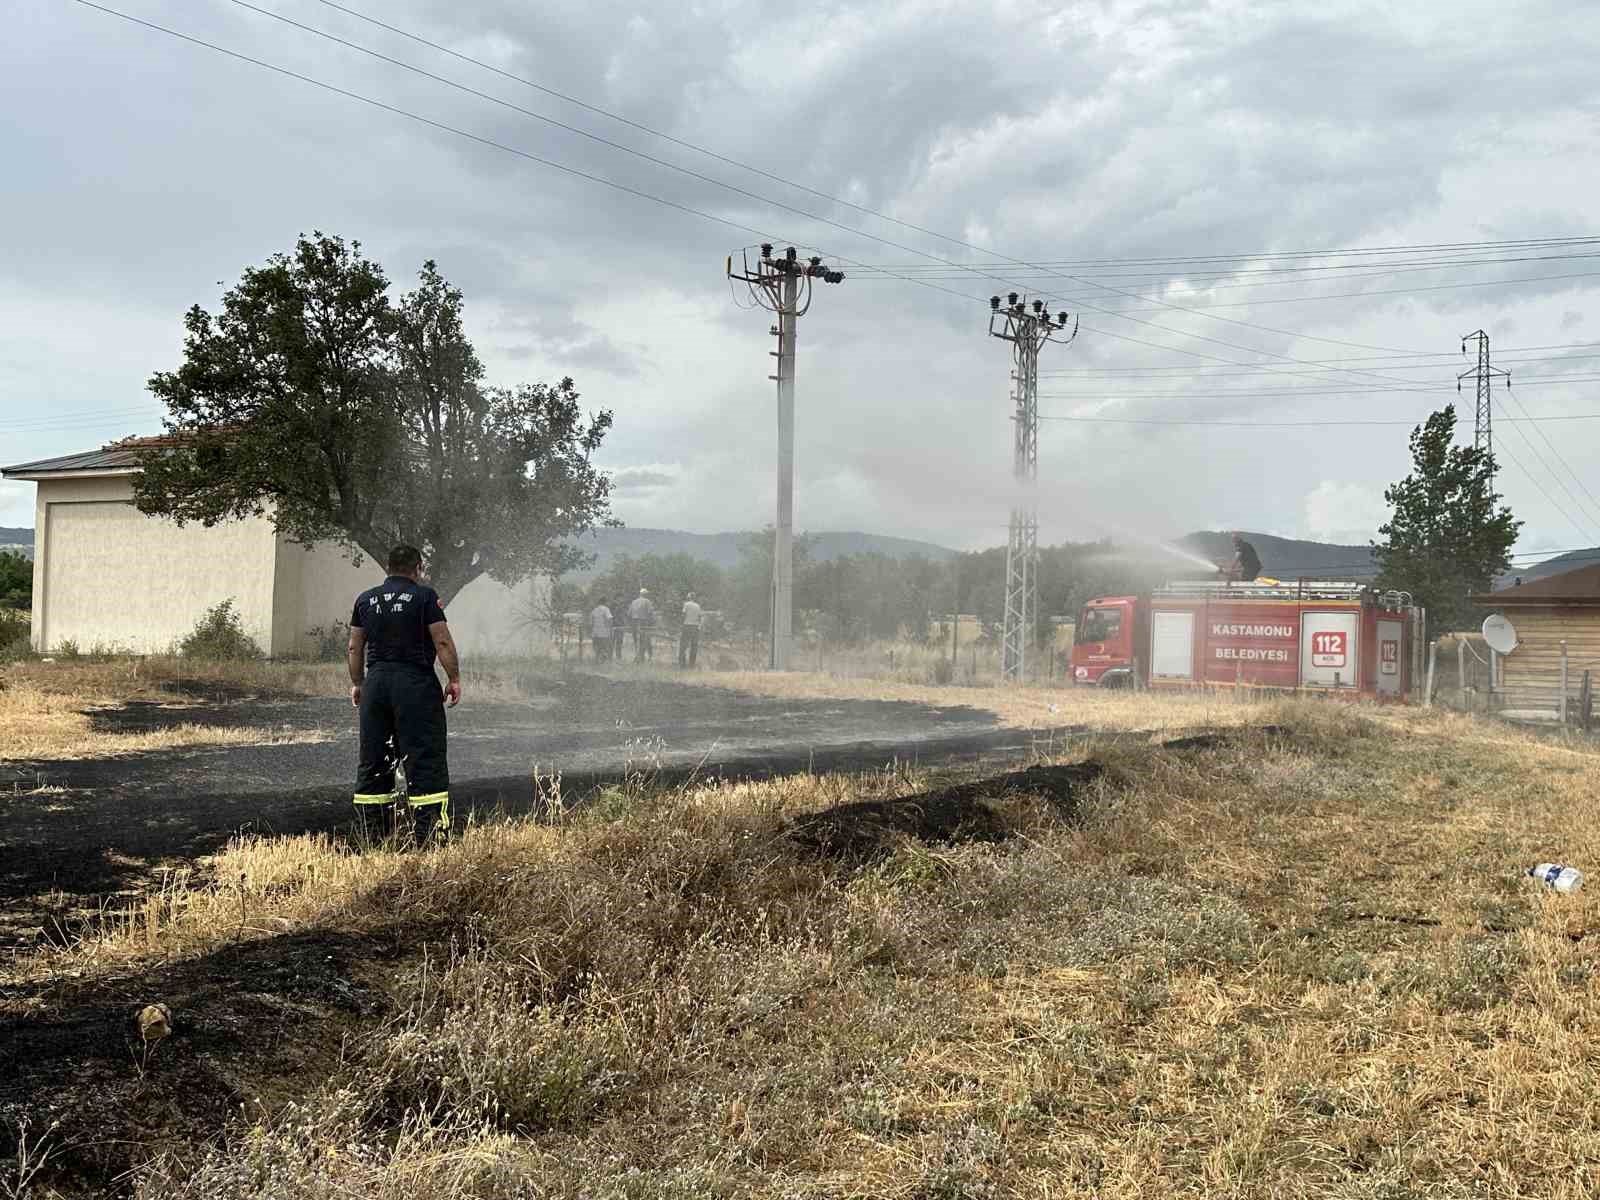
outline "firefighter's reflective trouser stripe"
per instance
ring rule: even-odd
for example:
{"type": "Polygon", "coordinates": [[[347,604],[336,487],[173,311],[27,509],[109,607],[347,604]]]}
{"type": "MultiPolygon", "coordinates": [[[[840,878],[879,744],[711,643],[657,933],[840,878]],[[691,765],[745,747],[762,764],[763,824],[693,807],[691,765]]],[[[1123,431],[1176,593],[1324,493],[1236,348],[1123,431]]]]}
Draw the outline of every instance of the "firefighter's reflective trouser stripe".
{"type": "Polygon", "coordinates": [[[396,756],[406,762],[408,802],[416,819],[418,837],[422,840],[448,828],[448,770],[446,752],[446,727],[442,690],[433,672],[407,665],[378,663],[368,673],[363,688],[360,709],[360,760],[354,797],[364,828],[382,830],[379,837],[393,831],[396,756]]]}
{"type": "Polygon", "coordinates": [[[424,845],[431,837],[448,835],[449,827],[448,791],[417,796],[413,795],[408,798],[408,803],[414,814],[417,840],[424,845]]]}

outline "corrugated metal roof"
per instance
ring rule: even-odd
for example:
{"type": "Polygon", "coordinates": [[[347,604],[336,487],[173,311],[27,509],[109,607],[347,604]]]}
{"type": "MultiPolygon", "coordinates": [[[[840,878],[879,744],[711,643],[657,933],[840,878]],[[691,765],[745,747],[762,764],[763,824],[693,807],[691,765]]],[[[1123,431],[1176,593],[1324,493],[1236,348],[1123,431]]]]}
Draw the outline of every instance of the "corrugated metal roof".
{"type": "Polygon", "coordinates": [[[177,440],[168,434],[142,437],[128,437],[94,450],[0,468],[0,476],[12,477],[39,474],[49,474],[136,469],[139,465],[140,451],[148,449],[174,445],[177,440]]]}
{"type": "Polygon", "coordinates": [[[1600,564],[1592,564],[1535,580],[1525,584],[1512,586],[1472,597],[1473,601],[1480,604],[1499,607],[1526,605],[1579,605],[1600,604],[1600,564]]]}
{"type": "Polygon", "coordinates": [[[138,466],[138,451],[132,448],[108,448],[9,466],[0,469],[0,474],[8,477],[35,474],[96,471],[134,468],[138,466]]]}

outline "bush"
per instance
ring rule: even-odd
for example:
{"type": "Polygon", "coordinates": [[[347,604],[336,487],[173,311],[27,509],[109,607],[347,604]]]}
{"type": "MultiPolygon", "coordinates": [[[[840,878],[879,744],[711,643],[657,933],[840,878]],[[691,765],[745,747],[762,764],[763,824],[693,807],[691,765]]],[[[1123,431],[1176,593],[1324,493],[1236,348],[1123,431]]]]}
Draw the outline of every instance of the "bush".
{"type": "Polygon", "coordinates": [[[327,662],[341,661],[345,658],[348,645],[349,626],[343,621],[337,619],[330,624],[312,627],[306,631],[306,636],[313,644],[311,652],[312,661],[327,662]]]}
{"type": "Polygon", "coordinates": [[[30,652],[30,622],[27,613],[13,610],[0,609],[0,661],[10,661],[27,656],[30,652]]]}
{"type": "Polygon", "coordinates": [[[180,641],[179,650],[183,657],[211,661],[244,661],[261,659],[263,653],[252,638],[245,632],[231,598],[222,601],[207,611],[187,636],[180,641]]]}

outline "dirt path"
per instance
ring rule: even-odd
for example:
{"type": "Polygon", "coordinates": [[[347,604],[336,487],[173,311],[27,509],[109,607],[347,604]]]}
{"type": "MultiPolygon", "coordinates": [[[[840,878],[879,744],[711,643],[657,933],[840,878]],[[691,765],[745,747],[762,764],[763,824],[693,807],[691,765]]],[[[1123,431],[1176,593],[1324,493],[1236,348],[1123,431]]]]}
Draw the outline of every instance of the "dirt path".
{"type": "MultiPolygon", "coordinates": [[[[182,709],[140,703],[95,714],[100,728],[148,729],[177,723],[329,732],[325,743],[197,747],[95,759],[0,763],[0,947],[60,935],[57,926],[108,894],[138,890],[158,867],[182,864],[217,849],[242,828],[289,833],[335,829],[347,823],[355,747],[353,713],[341,698],[214,696],[182,709]]],[[[873,769],[895,758],[927,762],[975,759],[1016,760],[1039,736],[998,726],[991,713],[968,707],[941,708],[910,702],[782,699],[678,684],[669,677],[640,679],[571,672],[518,680],[527,702],[470,700],[450,715],[453,813],[527,812],[535,800],[531,776],[559,771],[569,797],[643,768],[673,779],[699,773],[737,779],[795,772],[873,769]]]]}

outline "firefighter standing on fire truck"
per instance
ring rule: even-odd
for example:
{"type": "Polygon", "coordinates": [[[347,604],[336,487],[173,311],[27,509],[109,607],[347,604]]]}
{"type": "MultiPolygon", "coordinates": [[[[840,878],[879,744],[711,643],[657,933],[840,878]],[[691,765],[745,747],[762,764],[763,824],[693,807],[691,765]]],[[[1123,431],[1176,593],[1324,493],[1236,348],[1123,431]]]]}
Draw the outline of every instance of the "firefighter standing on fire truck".
{"type": "Polygon", "coordinates": [[[1251,582],[1258,578],[1261,573],[1262,566],[1259,556],[1252,544],[1244,540],[1240,531],[1235,531],[1230,535],[1235,553],[1232,563],[1221,569],[1224,576],[1228,581],[1251,582]]]}
{"type": "Polygon", "coordinates": [[[415,547],[400,545],[390,551],[385,582],[357,596],[352,613],[347,658],[353,706],[359,710],[359,765],[354,800],[366,844],[375,844],[395,832],[397,820],[396,768],[404,762],[408,806],[415,819],[415,833],[419,845],[446,834],[449,827],[445,698],[453,708],[461,698],[459,657],[436,592],[421,581],[422,557],[415,547]],[[436,658],[449,681],[442,691],[434,670],[436,658]]]}

